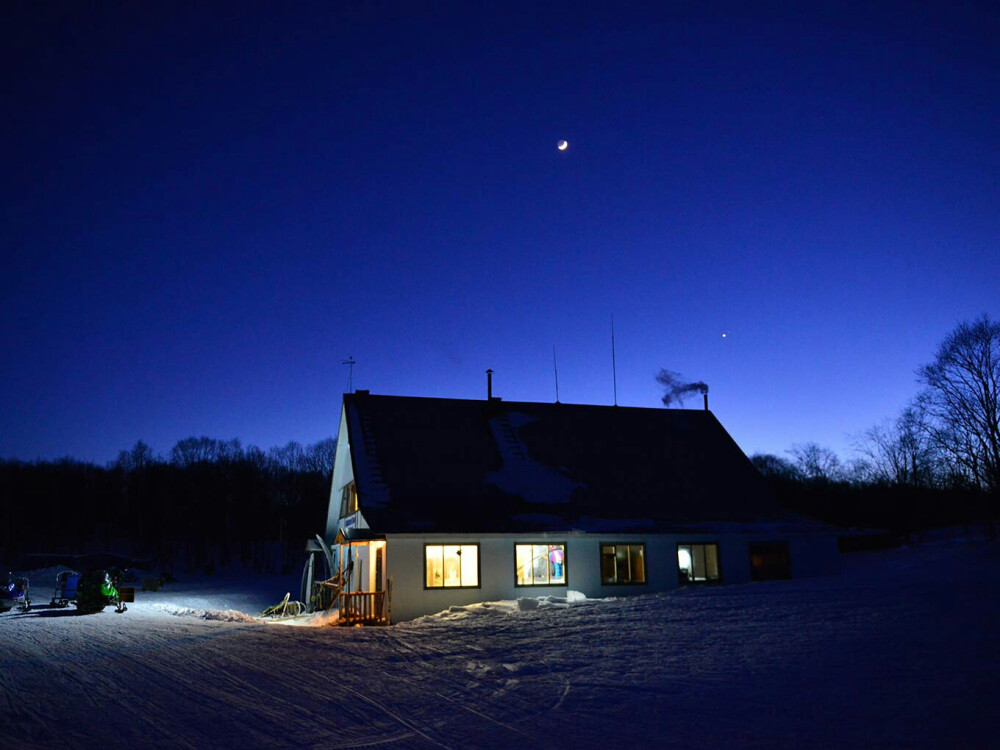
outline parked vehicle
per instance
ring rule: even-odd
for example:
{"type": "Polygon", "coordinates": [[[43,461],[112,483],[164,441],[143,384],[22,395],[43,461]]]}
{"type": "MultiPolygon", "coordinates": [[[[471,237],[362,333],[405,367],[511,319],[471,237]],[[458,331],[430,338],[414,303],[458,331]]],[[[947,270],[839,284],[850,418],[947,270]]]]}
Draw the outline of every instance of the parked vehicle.
{"type": "Polygon", "coordinates": [[[116,585],[116,581],[108,570],[101,569],[84,572],[77,582],[76,601],[76,609],[82,613],[93,613],[101,611],[109,605],[115,605],[115,613],[124,613],[127,609],[124,598],[116,585]]]}
{"type": "Polygon", "coordinates": [[[31,604],[29,596],[29,580],[25,577],[13,577],[8,573],[8,580],[0,589],[0,612],[5,612],[10,610],[16,606],[23,612],[29,611],[31,604]]]}
{"type": "Polygon", "coordinates": [[[114,605],[116,614],[128,611],[125,603],[134,601],[134,587],[121,585],[121,580],[125,577],[122,571],[114,568],[89,570],[82,573],[72,570],[64,570],[57,574],[52,598],[50,606],[63,609],[72,603],[80,613],[95,613],[110,605],[114,605]]]}

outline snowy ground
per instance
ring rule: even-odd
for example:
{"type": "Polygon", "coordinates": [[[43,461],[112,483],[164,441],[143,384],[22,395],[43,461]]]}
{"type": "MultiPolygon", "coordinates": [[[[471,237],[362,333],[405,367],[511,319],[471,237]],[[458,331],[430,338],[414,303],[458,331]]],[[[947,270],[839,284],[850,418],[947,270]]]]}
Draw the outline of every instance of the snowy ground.
{"type": "MultiPolygon", "coordinates": [[[[674,594],[584,602],[551,601],[531,610],[506,602],[461,609],[388,628],[284,627],[261,624],[248,616],[281,599],[290,584],[273,578],[247,591],[246,580],[222,578],[175,584],[158,593],[140,592],[126,614],[75,615],[72,607],[0,614],[0,722],[6,742],[16,747],[73,747],[128,743],[168,747],[324,746],[469,747],[652,747],[720,747],[997,746],[996,708],[1000,698],[1000,545],[959,540],[847,557],[842,577],[683,590],[674,594]]],[[[52,593],[47,580],[32,578],[34,601],[43,606],[52,593]]]]}

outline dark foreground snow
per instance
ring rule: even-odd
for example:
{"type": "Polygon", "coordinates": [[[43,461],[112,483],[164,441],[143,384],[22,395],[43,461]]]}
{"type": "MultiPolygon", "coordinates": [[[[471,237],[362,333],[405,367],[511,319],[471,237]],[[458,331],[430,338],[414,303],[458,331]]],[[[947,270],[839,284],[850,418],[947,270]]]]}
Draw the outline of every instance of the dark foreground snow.
{"type": "MultiPolygon", "coordinates": [[[[285,627],[260,623],[247,616],[280,599],[284,590],[265,590],[222,579],[175,585],[153,595],[140,592],[128,613],[78,616],[70,609],[0,614],[0,722],[6,742],[16,747],[260,747],[609,747],[726,747],[991,746],[997,735],[995,712],[1000,700],[1000,546],[958,540],[845,558],[845,573],[835,578],[684,590],[671,595],[577,602],[551,600],[534,609],[507,602],[465,608],[389,628],[285,627]]],[[[32,579],[34,601],[42,605],[50,594],[48,581],[32,579]]]]}

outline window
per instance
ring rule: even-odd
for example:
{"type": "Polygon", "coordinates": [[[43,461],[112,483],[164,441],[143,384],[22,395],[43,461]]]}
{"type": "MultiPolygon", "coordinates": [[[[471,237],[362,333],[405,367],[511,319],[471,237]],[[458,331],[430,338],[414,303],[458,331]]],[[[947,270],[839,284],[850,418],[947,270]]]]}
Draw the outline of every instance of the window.
{"type": "Polygon", "coordinates": [[[565,543],[558,544],[515,544],[516,586],[548,585],[566,585],[566,564],[565,543]]]}
{"type": "Polygon", "coordinates": [[[479,546],[475,544],[452,545],[428,544],[425,548],[425,588],[473,588],[479,586],[479,546]]]}
{"type": "Polygon", "coordinates": [[[601,572],[602,584],[606,585],[623,584],[646,584],[645,552],[644,544],[601,544],[601,572]]]}
{"type": "Polygon", "coordinates": [[[358,498],[355,484],[352,482],[343,487],[342,494],[340,517],[344,518],[358,511],[358,498]]]}
{"type": "Polygon", "coordinates": [[[774,580],[791,578],[791,569],[788,543],[784,541],[775,541],[773,542],[750,542],[749,549],[752,581],[774,580]]]}
{"type": "Polygon", "coordinates": [[[688,583],[705,582],[716,582],[720,580],[718,545],[714,544],[678,544],[679,582],[683,585],[688,583]]]}

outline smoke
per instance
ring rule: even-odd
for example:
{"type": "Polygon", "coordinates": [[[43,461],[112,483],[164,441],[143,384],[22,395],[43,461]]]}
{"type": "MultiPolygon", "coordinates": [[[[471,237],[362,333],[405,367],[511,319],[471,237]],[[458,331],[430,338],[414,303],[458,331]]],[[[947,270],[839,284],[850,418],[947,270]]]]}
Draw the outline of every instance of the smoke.
{"type": "Polygon", "coordinates": [[[708,385],[701,381],[691,382],[686,382],[680,374],[662,368],[656,376],[656,381],[666,390],[661,400],[664,405],[669,407],[673,404],[682,405],[685,399],[694,393],[708,394],[708,385]]]}

